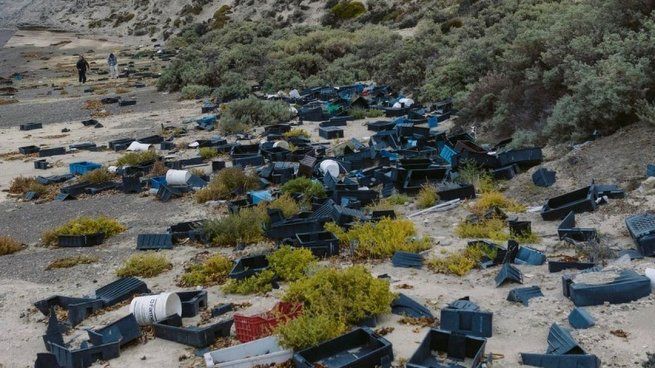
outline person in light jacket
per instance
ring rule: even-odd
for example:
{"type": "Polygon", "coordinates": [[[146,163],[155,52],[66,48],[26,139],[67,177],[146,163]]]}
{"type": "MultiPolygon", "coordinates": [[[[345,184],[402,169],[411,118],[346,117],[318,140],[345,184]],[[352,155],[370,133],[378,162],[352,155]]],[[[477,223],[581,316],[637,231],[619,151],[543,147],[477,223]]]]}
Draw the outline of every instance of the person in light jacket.
{"type": "Polygon", "coordinates": [[[112,53],[110,53],[108,58],[107,61],[109,68],[109,73],[111,78],[118,78],[118,64],[116,56],[112,53]]]}

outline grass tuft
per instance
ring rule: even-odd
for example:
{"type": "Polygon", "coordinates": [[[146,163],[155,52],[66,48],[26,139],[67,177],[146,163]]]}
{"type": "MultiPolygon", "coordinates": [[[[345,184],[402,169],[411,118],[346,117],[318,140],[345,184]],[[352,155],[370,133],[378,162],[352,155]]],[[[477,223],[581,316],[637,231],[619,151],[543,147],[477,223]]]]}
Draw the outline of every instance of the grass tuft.
{"type": "Polygon", "coordinates": [[[200,190],[196,194],[196,202],[203,203],[213,200],[230,199],[236,196],[259,187],[259,179],[254,175],[246,173],[243,169],[234,167],[222,169],[209,183],[208,186],[200,190]]]}
{"type": "Polygon", "coordinates": [[[432,185],[423,185],[417,195],[416,202],[418,207],[422,209],[432,207],[438,202],[439,198],[436,187],[432,185]]]}
{"type": "Polygon", "coordinates": [[[272,285],[275,275],[273,271],[269,270],[265,270],[257,274],[242,280],[229,279],[222,287],[222,292],[229,294],[249,295],[252,294],[264,294],[272,290],[272,285]]]}
{"type": "Polygon", "coordinates": [[[481,194],[474,205],[472,205],[471,210],[477,214],[482,214],[493,207],[495,207],[515,213],[525,212],[528,209],[523,205],[514,200],[507,198],[503,193],[496,191],[490,191],[481,194]]]}
{"type": "Polygon", "coordinates": [[[77,256],[62,258],[50,262],[46,268],[46,270],[66,268],[70,268],[82,264],[91,264],[95,263],[99,260],[98,256],[81,255],[77,256]]]}
{"type": "Polygon", "coordinates": [[[405,219],[396,219],[384,218],[378,222],[367,222],[355,224],[347,232],[334,223],[329,223],[324,226],[326,230],[334,233],[340,241],[343,246],[349,246],[353,242],[357,244],[355,252],[357,257],[362,258],[372,258],[379,259],[391,257],[396,251],[418,252],[426,250],[431,247],[431,241],[428,237],[422,238],[416,238],[416,230],[413,222],[405,219]]]}
{"type": "Polygon", "coordinates": [[[116,220],[105,216],[100,216],[95,218],[87,217],[81,217],[74,219],[63,225],[52,230],[47,231],[42,234],[42,242],[46,245],[57,245],[57,237],[60,235],[84,235],[100,233],[105,233],[105,239],[125,231],[127,228],[116,220]]]}
{"type": "Polygon", "coordinates": [[[134,276],[147,278],[156,276],[168,270],[172,269],[172,265],[165,256],[152,252],[144,253],[135,254],[128,258],[124,265],[116,271],[116,275],[120,277],[125,277],[134,276]]]}
{"type": "Polygon", "coordinates": [[[241,244],[250,244],[257,243],[264,240],[264,226],[268,219],[266,208],[264,205],[255,207],[241,209],[238,213],[230,214],[221,218],[207,221],[205,225],[205,229],[214,246],[235,246],[241,244]]]}
{"type": "Polygon", "coordinates": [[[298,203],[292,198],[290,194],[286,193],[288,194],[284,194],[270,203],[267,208],[276,209],[280,209],[282,212],[284,217],[288,218],[300,212],[300,207],[298,203]]]}
{"type": "Polygon", "coordinates": [[[179,286],[189,287],[198,286],[212,286],[225,282],[229,273],[233,266],[233,262],[224,256],[216,254],[216,255],[212,256],[201,263],[193,265],[187,268],[185,273],[181,277],[179,284],[179,286]]]}
{"type": "Polygon", "coordinates": [[[301,194],[307,199],[314,197],[324,198],[326,195],[325,189],[321,183],[315,180],[304,177],[300,177],[288,181],[284,184],[280,188],[283,193],[294,194],[301,194]]]}
{"type": "Polygon", "coordinates": [[[14,194],[20,194],[22,195],[28,192],[35,192],[40,195],[47,194],[48,190],[47,186],[41,184],[33,177],[26,177],[20,176],[15,178],[11,181],[9,189],[9,193],[14,194]]]}
{"type": "Polygon", "coordinates": [[[133,152],[126,153],[119,158],[116,163],[117,166],[136,166],[141,165],[155,161],[159,158],[157,152],[153,150],[147,150],[149,151],[133,152]]]}
{"type": "Polygon", "coordinates": [[[199,153],[200,157],[204,160],[208,160],[213,158],[219,156],[219,153],[217,149],[212,147],[203,147],[199,149],[199,153]]]}
{"type": "Polygon", "coordinates": [[[99,184],[111,181],[115,178],[115,174],[110,173],[105,167],[93,170],[84,174],[79,177],[79,182],[85,182],[95,184],[99,184]]]}
{"type": "Polygon", "coordinates": [[[284,133],[284,137],[287,138],[301,137],[305,138],[309,138],[310,134],[305,130],[300,128],[293,128],[288,132],[284,133]]]}
{"type": "Polygon", "coordinates": [[[470,246],[465,249],[460,251],[451,253],[442,258],[434,258],[427,260],[426,264],[429,269],[436,273],[447,274],[451,274],[459,276],[463,276],[469,273],[472,269],[476,267],[485,256],[491,259],[496,258],[496,250],[483,246],[470,246]]]}
{"type": "Polygon", "coordinates": [[[0,236],[0,256],[5,255],[12,254],[24,249],[23,245],[17,241],[7,236],[0,236]]]}

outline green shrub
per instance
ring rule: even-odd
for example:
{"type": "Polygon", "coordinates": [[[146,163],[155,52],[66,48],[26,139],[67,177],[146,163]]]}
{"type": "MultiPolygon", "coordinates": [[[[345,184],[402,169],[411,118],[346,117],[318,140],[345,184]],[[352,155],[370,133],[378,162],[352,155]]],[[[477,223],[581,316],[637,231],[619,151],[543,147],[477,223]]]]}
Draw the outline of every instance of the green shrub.
{"type": "Polygon", "coordinates": [[[311,316],[306,313],[278,327],[274,332],[280,336],[280,342],[282,346],[296,350],[298,350],[316,346],[322,342],[335,338],[347,332],[348,326],[342,321],[327,315],[323,315],[311,316]]]}
{"type": "Polygon", "coordinates": [[[309,178],[304,177],[300,177],[288,181],[284,184],[280,188],[283,193],[294,194],[301,194],[307,199],[315,196],[321,198],[325,197],[326,193],[323,185],[319,182],[309,178]]]}
{"type": "Polygon", "coordinates": [[[270,270],[283,281],[295,281],[305,276],[308,269],[316,265],[317,261],[310,249],[304,248],[300,248],[294,249],[289,246],[283,246],[268,256],[270,270]]]}
{"type": "Polygon", "coordinates": [[[290,194],[286,193],[281,196],[273,201],[268,205],[268,208],[275,209],[280,209],[284,217],[288,218],[300,212],[300,207],[298,203],[292,198],[290,194]]]}
{"type": "Polygon", "coordinates": [[[206,187],[196,192],[195,198],[198,203],[204,203],[208,201],[234,198],[235,196],[244,194],[248,191],[259,187],[259,179],[255,175],[247,173],[242,169],[237,167],[230,167],[222,170],[210,181],[206,187]]]}
{"type": "Polygon", "coordinates": [[[284,301],[290,302],[303,303],[305,314],[310,315],[328,315],[347,324],[354,324],[368,317],[391,312],[390,305],[395,297],[389,290],[388,282],[374,277],[364,266],[353,266],[345,269],[324,268],[317,271],[314,275],[291,283],[283,297],[284,301]]]}
{"type": "Polygon", "coordinates": [[[79,182],[83,183],[82,182],[95,184],[99,184],[114,180],[116,175],[110,173],[105,167],[90,171],[84,174],[79,177],[79,182]]]}
{"type": "Polygon", "coordinates": [[[434,258],[427,260],[426,264],[429,269],[435,273],[450,274],[461,276],[468,274],[473,268],[477,267],[480,261],[485,257],[491,259],[495,259],[496,255],[496,250],[482,245],[476,246],[469,246],[463,250],[455,252],[453,252],[442,258],[434,258]]]}
{"type": "Polygon", "coordinates": [[[231,72],[229,72],[222,76],[221,77],[220,85],[212,92],[212,96],[218,98],[220,101],[227,102],[232,100],[246,98],[250,92],[250,87],[240,74],[231,72]]]}
{"type": "Polygon", "coordinates": [[[252,97],[244,99],[230,102],[219,120],[218,124],[222,131],[227,134],[241,132],[252,127],[271,124],[288,121],[292,116],[289,105],[281,101],[272,101],[262,100],[252,97]]]}
{"type": "Polygon", "coordinates": [[[390,258],[396,251],[417,252],[428,250],[431,246],[431,241],[428,237],[422,238],[416,238],[416,230],[413,222],[405,219],[396,219],[384,218],[378,222],[365,222],[356,224],[346,231],[334,223],[328,223],[324,226],[326,230],[334,233],[340,241],[343,247],[348,247],[352,242],[356,243],[356,248],[355,253],[357,257],[364,258],[390,258]]]}
{"type": "Polygon", "coordinates": [[[344,20],[355,18],[365,13],[366,11],[366,7],[362,2],[358,1],[343,0],[331,8],[332,13],[339,19],[344,20]]]}
{"type": "Polygon", "coordinates": [[[104,233],[106,239],[125,231],[126,227],[114,219],[104,216],[100,216],[95,218],[87,217],[81,217],[74,219],[59,227],[52,230],[47,231],[42,234],[42,240],[45,245],[57,245],[58,235],[84,235],[100,233],[104,233]]]}
{"type": "Polygon", "coordinates": [[[156,276],[168,270],[172,269],[172,264],[168,261],[166,257],[160,254],[148,252],[146,253],[141,253],[135,254],[128,258],[122,267],[118,268],[115,274],[119,277],[127,277],[132,276],[148,278],[156,276]]]}
{"type": "Polygon", "coordinates": [[[147,151],[133,152],[126,153],[119,158],[116,163],[117,166],[135,166],[147,164],[157,160],[159,157],[156,151],[152,150],[147,151]]]}
{"type": "Polygon", "coordinates": [[[223,283],[226,279],[233,266],[233,262],[224,256],[217,254],[205,260],[199,264],[195,264],[187,268],[180,279],[179,285],[185,287],[206,286],[211,286],[223,283]]]}
{"type": "Polygon", "coordinates": [[[222,292],[229,294],[238,294],[242,295],[257,294],[264,294],[272,290],[272,283],[276,275],[271,270],[265,270],[255,275],[241,280],[229,279],[222,287],[222,292]]]}
{"type": "Polygon", "coordinates": [[[23,245],[17,241],[7,236],[0,236],[0,256],[5,255],[12,254],[24,249],[23,245]]]}
{"type": "Polygon", "coordinates": [[[50,262],[46,268],[46,270],[65,268],[70,268],[82,264],[91,264],[95,263],[99,260],[98,256],[81,255],[77,256],[69,257],[65,258],[61,258],[50,262]]]}
{"type": "Polygon", "coordinates": [[[425,185],[421,187],[421,188],[417,196],[416,202],[418,207],[422,209],[434,206],[439,199],[437,192],[437,187],[429,185],[425,185]]]}
{"type": "Polygon", "coordinates": [[[195,85],[191,84],[193,85],[188,85],[183,87],[181,91],[181,95],[182,99],[198,99],[209,96],[213,92],[209,86],[201,85],[195,85]]]}
{"type": "Polygon", "coordinates": [[[384,112],[383,110],[373,109],[369,109],[355,108],[348,111],[348,115],[354,117],[352,118],[356,120],[368,118],[374,118],[384,116],[384,112]]]}
{"type": "Polygon", "coordinates": [[[217,149],[212,147],[203,147],[199,149],[199,153],[200,157],[204,160],[208,160],[216,157],[220,155],[217,149]]]}
{"type": "Polygon", "coordinates": [[[258,206],[250,208],[243,208],[238,213],[230,214],[224,217],[207,221],[205,225],[205,229],[212,242],[212,245],[224,247],[229,246],[236,246],[240,244],[253,244],[264,240],[264,227],[268,219],[265,206],[258,206]]]}
{"type": "Polygon", "coordinates": [[[310,134],[305,130],[300,128],[293,128],[288,132],[284,133],[284,137],[288,138],[297,137],[309,138],[310,134]]]}

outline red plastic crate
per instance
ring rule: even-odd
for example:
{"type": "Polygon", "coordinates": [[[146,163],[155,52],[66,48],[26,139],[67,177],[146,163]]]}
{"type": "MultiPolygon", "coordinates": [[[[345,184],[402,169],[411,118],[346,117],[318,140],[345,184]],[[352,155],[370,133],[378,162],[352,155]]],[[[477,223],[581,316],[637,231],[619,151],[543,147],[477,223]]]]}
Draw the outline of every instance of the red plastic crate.
{"type": "Polygon", "coordinates": [[[270,311],[264,313],[251,316],[245,316],[238,314],[234,314],[234,323],[236,330],[236,336],[239,341],[243,343],[248,342],[271,335],[276,326],[282,323],[297,317],[302,313],[302,304],[288,303],[280,302],[273,307],[270,311]]]}

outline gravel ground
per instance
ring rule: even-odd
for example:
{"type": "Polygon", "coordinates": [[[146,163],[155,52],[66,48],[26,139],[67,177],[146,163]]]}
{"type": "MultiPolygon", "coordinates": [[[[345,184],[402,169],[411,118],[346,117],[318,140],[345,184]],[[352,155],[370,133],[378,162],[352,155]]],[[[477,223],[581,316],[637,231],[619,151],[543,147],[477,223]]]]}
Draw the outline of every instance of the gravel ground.
{"type": "Polygon", "coordinates": [[[0,29],[0,48],[2,48],[11,38],[15,32],[14,30],[10,30],[0,29]]]}

